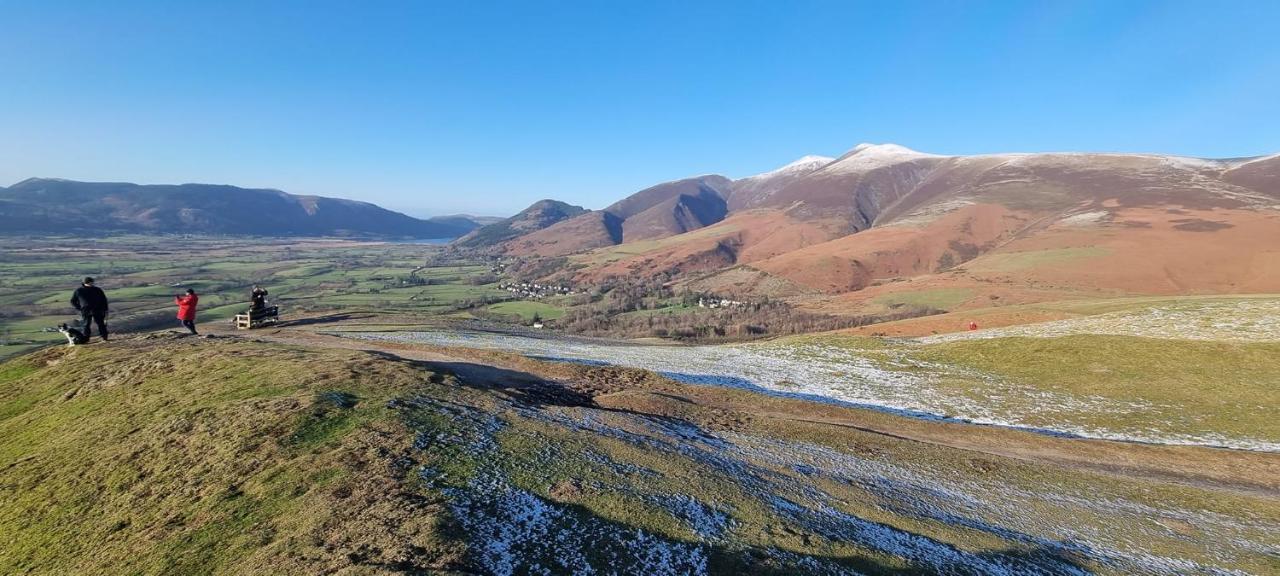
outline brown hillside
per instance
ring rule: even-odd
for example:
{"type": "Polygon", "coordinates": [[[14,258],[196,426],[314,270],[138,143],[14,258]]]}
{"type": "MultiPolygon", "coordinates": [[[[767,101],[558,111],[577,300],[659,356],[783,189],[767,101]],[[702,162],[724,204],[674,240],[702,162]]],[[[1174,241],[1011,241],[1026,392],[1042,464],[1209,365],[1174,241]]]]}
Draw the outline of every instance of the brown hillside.
{"type": "Polygon", "coordinates": [[[508,243],[509,253],[521,255],[571,255],[576,281],[589,284],[611,277],[669,277],[687,288],[716,293],[782,298],[805,309],[838,314],[878,314],[910,307],[963,311],[1067,299],[1151,295],[1280,292],[1280,156],[1225,160],[1130,154],[1010,154],[964,157],[931,156],[893,145],[861,145],[838,159],[806,158],[771,172],[738,180],[726,192],[723,179],[691,178],[645,189],[601,212],[579,217],[508,243]]]}
{"type": "Polygon", "coordinates": [[[830,233],[812,224],[796,220],[779,211],[755,210],[734,215],[719,223],[685,234],[647,241],[633,242],[597,250],[577,257],[576,261],[588,266],[578,274],[579,281],[589,282],[612,276],[650,276],[675,272],[710,271],[740,263],[753,262],[831,239],[830,233]],[[708,266],[714,262],[720,262],[716,267],[708,266]]]}
{"type": "Polygon", "coordinates": [[[667,199],[645,210],[626,219],[622,224],[624,242],[661,238],[695,230],[722,221],[727,212],[724,200],[715,191],[701,189],[692,194],[682,194],[667,199]]]}
{"type": "Polygon", "coordinates": [[[524,235],[508,242],[504,246],[506,253],[521,256],[561,256],[617,244],[622,241],[622,233],[621,220],[613,214],[602,211],[593,211],[570,219],[559,222],[547,228],[524,235]]]}
{"type": "Polygon", "coordinates": [[[732,184],[728,179],[717,175],[706,175],[658,184],[635,193],[609,206],[605,210],[625,220],[643,212],[657,205],[682,195],[695,196],[705,193],[723,198],[732,184]]]}
{"type": "MultiPolygon", "coordinates": [[[[1067,219],[1013,240],[952,270],[886,282],[820,300],[805,300],[805,307],[831,313],[864,313],[882,311],[890,302],[915,300],[920,296],[946,294],[949,301],[944,310],[967,310],[1070,299],[1146,295],[1241,294],[1280,292],[1280,212],[1244,210],[1200,210],[1137,208],[1116,211],[1114,215],[1067,219]]],[[[1023,310],[999,323],[1049,320],[1054,318],[1028,316],[1023,310]]],[[[984,314],[987,323],[999,321],[989,314],[984,314]]]]}
{"type": "Polygon", "coordinates": [[[756,263],[751,266],[801,285],[832,294],[865,288],[875,280],[920,275],[952,268],[1008,240],[1029,224],[1030,217],[993,204],[968,205],[952,211],[925,225],[895,225],[880,227],[797,250],[756,263]]]}

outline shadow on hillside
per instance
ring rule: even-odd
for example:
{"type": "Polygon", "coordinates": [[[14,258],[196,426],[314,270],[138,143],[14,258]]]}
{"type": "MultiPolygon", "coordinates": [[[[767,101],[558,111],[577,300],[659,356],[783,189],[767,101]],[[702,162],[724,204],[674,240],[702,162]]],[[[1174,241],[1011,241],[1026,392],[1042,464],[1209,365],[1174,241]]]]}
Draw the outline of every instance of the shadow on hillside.
{"type": "Polygon", "coordinates": [[[447,362],[416,360],[379,350],[364,350],[369,354],[385,359],[408,363],[416,367],[439,374],[446,374],[455,376],[459,385],[471,388],[496,392],[517,403],[534,408],[550,406],[575,407],[595,407],[592,397],[588,394],[575,391],[557,382],[547,380],[530,373],[469,362],[447,362]]]}
{"type": "MultiPolygon", "coordinates": [[[[815,393],[795,392],[765,387],[751,380],[736,376],[716,374],[704,374],[653,370],[657,375],[685,384],[734,388],[768,396],[800,400],[849,408],[873,411],[920,420],[958,424],[986,426],[991,424],[980,424],[968,420],[925,411],[863,402],[855,402],[815,393]]],[[[626,367],[617,364],[596,360],[542,355],[529,357],[534,360],[603,367],[626,367]]],[[[1049,429],[1000,423],[1000,427],[1023,431],[1060,438],[1081,439],[1086,437],[1073,433],[1049,429]]]]}

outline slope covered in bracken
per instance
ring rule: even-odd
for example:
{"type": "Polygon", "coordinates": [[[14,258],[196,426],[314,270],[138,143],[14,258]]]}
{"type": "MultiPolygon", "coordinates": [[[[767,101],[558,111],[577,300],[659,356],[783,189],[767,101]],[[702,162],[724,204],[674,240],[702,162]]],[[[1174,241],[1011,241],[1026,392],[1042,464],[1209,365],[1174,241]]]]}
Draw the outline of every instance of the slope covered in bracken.
{"type": "Polygon", "coordinates": [[[697,290],[751,297],[787,298],[804,307],[839,314],[873,313],[922,300],[952,311],[1069,298],[1151,294],[1255,293],[1280,291],[1277,249],[1280,231],[1280,156],[1218,160],[1144,154],[1053,153],[940,156],[887,145],[860,145],[839,158],[807,157],[774,171],[734,181],[710,193],[693,178],[644,190],[604,211],[620,218],[609,226],[605,215],[589,215],[507,244],[511,254],[569,256],[578,283],[596,283],[611,277],[663,277],[697,290]],[[692,209],[695,188],[708,197],[725,198],[725,215],[692,209]]]}

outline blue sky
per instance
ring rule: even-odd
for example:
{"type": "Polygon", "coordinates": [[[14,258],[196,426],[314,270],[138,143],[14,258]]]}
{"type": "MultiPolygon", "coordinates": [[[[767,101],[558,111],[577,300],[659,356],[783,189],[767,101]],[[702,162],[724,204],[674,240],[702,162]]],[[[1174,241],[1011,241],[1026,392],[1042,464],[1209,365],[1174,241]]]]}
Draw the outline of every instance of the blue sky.
{"type": "Polygon", "coordinates": [[[1280,152],[1280,2],[1028,1],[1024,2],[570,1],[526,2],[14,2],[0,0],[0,186],[32,176],[147,182],[215,182],[362,199],[419,215],[454,213],[506,214],[547,196],[597,208],[653,183],[706,172],[739,177],[773,168],[805,154],[839,155],[860,142],[893,142],[932,153],[963,154],[1014,151],[1139,151],[1226,158],[1280,152]]]}

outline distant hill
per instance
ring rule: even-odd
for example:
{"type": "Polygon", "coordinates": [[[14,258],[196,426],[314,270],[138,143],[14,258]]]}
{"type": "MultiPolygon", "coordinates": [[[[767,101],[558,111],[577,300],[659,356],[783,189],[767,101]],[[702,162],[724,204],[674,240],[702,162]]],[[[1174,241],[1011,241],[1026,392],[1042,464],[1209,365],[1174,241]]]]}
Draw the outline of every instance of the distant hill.
{"type": "Polygon", "coordinates": [[[589,212],[551,226],[504,240],[504,250],[514,254],[561,255],[628,242],[666,238],[709,226],[721,221],[728,214],[727,199],[733,182],[720,175],[705,175],[658,184],[632,194],[600,211],[589,212]]]}
{"type": "Polygon", "coordinates": [[[575,281],[588,285],[609,278],[666,277],[703,292],[788,299],[802,306],[833,313],[878,313],[908,305],[951,310],[1103,295],[1256,293],[1280,291],[1280,157],[1206,159],[1154,154],[1096,153],[1019,153],[960,156],[928,154],[892,144],[860,144],[838,158],[807,156],[773,171],[732,181],[713,175],[666,182],[629,195],[606,208],[521,234],[505,236],[498,248],[511,256],[568,256],[575,281]]]}
{"type": "Polygon", "coordinates": [[[455,241],[455,245],[463,247],[478,248],[494,246],[521,236],[545,229],[557,223],[589,212],[581,207],[549,199],[539,201],[511,217],[478,228],[455,241]]]}
{"type": "Polygon", "coordinates": [[[0,190],[0,231],[7,233],[124,232],[143,233],[194,233],[278,236],[374,236],[432,238],[451,238],[463,235],[479,226],[476,222],[458,216],[421,220],[365,202],[315,196],[294,195],[271,189],[249,189],[232,186],[203,184],[157,185],[105,182],[83,182],[59,179],[33,178],[0,190]]]}
{"type": "Polygon", "coordinates": [[[727,213],[726,197],[730,191],[731,181],[720,175],[707,175],[660,184],[633,194],[604,209],[622,220],[623,242],[638,240],[661,238],[694,230],[719,222],[727,213]]]}

